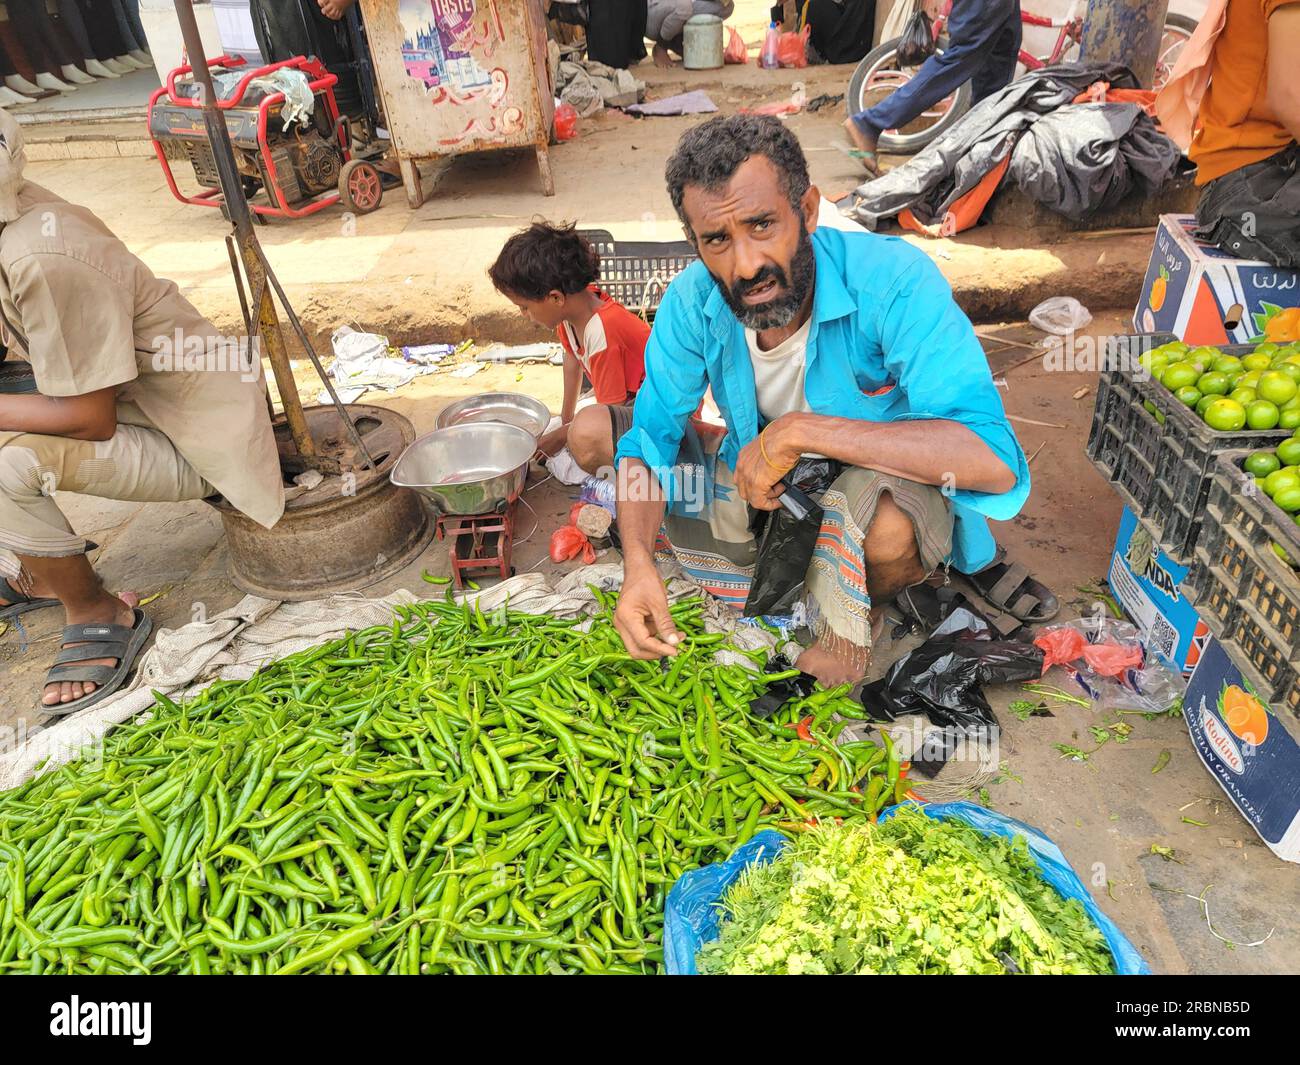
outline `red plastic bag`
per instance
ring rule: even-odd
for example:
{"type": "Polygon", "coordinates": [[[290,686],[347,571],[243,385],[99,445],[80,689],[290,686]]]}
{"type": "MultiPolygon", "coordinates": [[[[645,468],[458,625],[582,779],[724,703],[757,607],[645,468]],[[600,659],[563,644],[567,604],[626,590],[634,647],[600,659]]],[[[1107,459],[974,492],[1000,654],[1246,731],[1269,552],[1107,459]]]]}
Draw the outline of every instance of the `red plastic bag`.
{"type": "Polygon", "coordinates": [[[741,113],[777,116],[798,113],[801,107],[792,101],[779,101],[763,104],[753,108],[740,108],[741,113]]]}
{"type": "Polygon", "coordinates": [[[581,553],[584,564],[593,564],[596,557],[594,549],[586,536],[575,525],[565,525],[554,532],[551,538],[549,551],[551,560],[556,563],[572,559],[581,553]]]}
{"type": "Polygon", "coordinates": [[[811,30],[810,26],[806,26],[797,33],[782,33],[778,41],[777,52],[780,66],[802,68],[808,66],[807,55],[807,44],[811,30]]]}
{"type": "Polygon", "coordinates": [[[1097,674],[1107,677],[1119,677],[1128,670],[1141,668],[1144,661],[1144,653],[1141,644],[1125,644],[1117,642],[1104,642],[1097,644],[1091,644],[1083,649],[1083,660],[1097,674]]]}
{"type": "Polygon", "coordinates": [[[567,103],[561,103],[555,108],[554,128],[557,141],[565,141],[573,139],[577,136],[578,128],[578,115],[575,109],[567,103]]]}
{"type": "Polygon", "coordinates": [[[1041,632],[1032,642],[1044,651],[1044,674],[1052,665],[1066,665],[1081,658],[1088,668],[1100,676],[1117,677],[1131,669],[1141,669],[1144,662],[1144,653],[1140,642],[1108,639],[1092,644],[1081,629],[1065,625],[1041,632]]]}
{"type": "Polygon", "coordinates": [[[1042,632],[1032,642],[1044,651],[1043,674],[1054,665],[1064,665],[1081,657],[1087,644],[1087,638],[1081,630],[1067,626],[1063,626],[1042,632]]]}
{"type": "Polygon", "coordinates": [[[732,27],[728,27],[728,41],[724,51],[724,62],[728,64],[746,64],[748,59],[747,45],[738,31],[732,27]]]}

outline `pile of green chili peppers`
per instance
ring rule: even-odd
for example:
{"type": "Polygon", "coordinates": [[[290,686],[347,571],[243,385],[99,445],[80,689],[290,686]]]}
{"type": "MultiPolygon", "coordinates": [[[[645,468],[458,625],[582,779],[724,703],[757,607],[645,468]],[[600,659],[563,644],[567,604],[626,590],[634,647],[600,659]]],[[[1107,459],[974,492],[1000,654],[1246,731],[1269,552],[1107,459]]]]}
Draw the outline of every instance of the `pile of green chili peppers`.
{"type": "Polygon", "coordinates": [[[713,661],[725,635],[704,633],[699,599],[671,608],[684,639],[679,655],[662,663],[631,660],[612,626],[612,598],[601,596],[602,613],[584,624],[436,600],[398,610],[391,626],[371,628],[278,661],[243,682],[218,681],[181,706],[158,694],[151,716],[110,732],[101,749],[0,796],[0,973],[440,973],[655,972],[662,960],[663,897],[682,872],[722,857],[763,826],[796,831],[822,817],[871,817],[901,790],[896,756],[870,742],[836,744],[838,731],[862,710],[838,688],[794,701],[766,722],[748,713],[748,702],[779,674],[761,674],[765,654],[752,652],[756,671],[713,661]]]}

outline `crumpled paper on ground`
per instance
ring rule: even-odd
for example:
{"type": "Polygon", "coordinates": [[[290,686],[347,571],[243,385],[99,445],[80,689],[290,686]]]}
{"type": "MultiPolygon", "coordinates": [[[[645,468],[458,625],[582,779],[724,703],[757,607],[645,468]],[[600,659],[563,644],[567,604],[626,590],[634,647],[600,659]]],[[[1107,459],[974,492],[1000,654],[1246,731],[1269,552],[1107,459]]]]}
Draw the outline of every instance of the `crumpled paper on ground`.
{"type": "MultiPolygon", "coordinates": [[[[306,602],[286,603],[249,595],[230,609],[210,619],[159,631],[127,688],[98,704],[61,720],[31,736],[24,744],[0,756],[0,791],[15,788],[39,770],[55,769],[97,745],[110,729],[151,708],[155,689],[175,700],[190,697],[216,679],[245,680],[268,663],[363,628],[390,623],[394,607],[420,601],[410,591],[402,589],[380,598],[367,598],[355,592],[306,602]]],[[[514,611],[575,619],[600,612],[588,584],[607,592],[622,587],[622,563],[600,563],[568,572],[553,584],[543,573],[523,573],[481,591],[461,593],[456,601],[476,603],[485,614],[504,606],[514,611]]],[[[710,632],[735,630],[734,641],[742,648],[774,650],[775,638],[764,629],[739,623],[739,615],[712,598],[705,598],[705,629],[710,632]]],[[[675,564],[662,566],[670,602],[701,594],[700,589],[675,564]]],[[[719,651],[718,662],[754,668],[752,661],[732,651],[719,651]]]]}
{"type": "Polygon", "coordinates": [[[637,103],[644,98],[645,84],[637,79],[627,69],[617,69],[592,60],[569,58],[558,63],[556,78],[556,93],[563,102],[570,104],[582,118],[590,117],[607,106],[620,107],[637,103]]]}
{"type": "MultiPolygon", "coordinates": [[[[328,370],[340,399],[344,403],[354,402],[372,387],[391,392],[407,384],[416,377],[435,372],[443,358],[401,358],[393,356],[387,336],[355,330],[346,324],[337,328],[331,335],[331,344],[335,358],[328,370]]],[[[322,390],[316,400],[323,404],[331,402],[328,390],[322,390]]]]}

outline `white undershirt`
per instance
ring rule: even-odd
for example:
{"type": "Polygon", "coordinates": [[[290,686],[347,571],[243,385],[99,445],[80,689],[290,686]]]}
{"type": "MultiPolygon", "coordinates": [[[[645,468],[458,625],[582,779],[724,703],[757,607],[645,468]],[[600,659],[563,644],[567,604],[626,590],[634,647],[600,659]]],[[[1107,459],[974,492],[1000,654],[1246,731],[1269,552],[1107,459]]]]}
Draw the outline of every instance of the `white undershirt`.
{"type": "Polygon", "coordinates": [[[805,356],[811,321],[810,317],[794,334],[769,351],[760,350],[756,332],[749,329],[744,330],[755,378],[757,406],[765,422],[770,422],[783,415],[795,411],[810,412],[804,390],[805,370],[805,356]]]}

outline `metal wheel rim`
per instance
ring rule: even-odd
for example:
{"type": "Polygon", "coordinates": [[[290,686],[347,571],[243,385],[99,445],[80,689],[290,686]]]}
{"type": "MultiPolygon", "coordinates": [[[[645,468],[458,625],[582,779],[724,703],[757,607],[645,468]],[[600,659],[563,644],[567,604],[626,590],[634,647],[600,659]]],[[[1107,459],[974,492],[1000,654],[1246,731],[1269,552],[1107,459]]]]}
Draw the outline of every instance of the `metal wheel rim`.
{"type": "MultiPolygon", "coordinates": [[[[868,92],[877,91],[890,83],[894,83],[893,92],[911,80],[912,74],[904,74],[904,69],[897,66],[897,55],[895,51],[883,56],[868,69],[859,90],[856,112],[861,112],[874,105],[866,100],[868,92]]],[[[931,128],[946,118],[957,98],[958,92],[954,92],[917,116],[913,123],[927,118],[932,120],[925,129],[931,128]]],[[[897,129],[882,131],[886,135],[900,135],[897,129]]]]}

